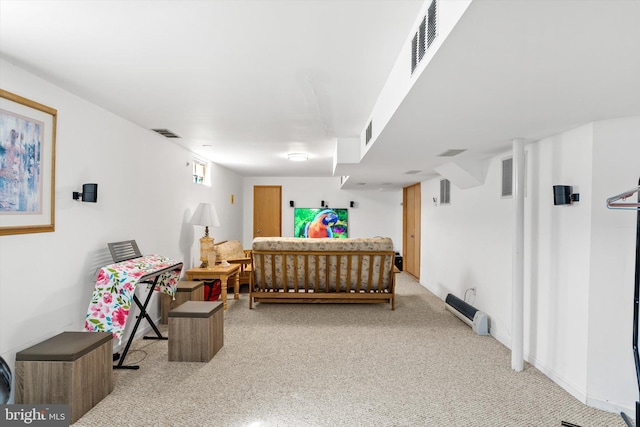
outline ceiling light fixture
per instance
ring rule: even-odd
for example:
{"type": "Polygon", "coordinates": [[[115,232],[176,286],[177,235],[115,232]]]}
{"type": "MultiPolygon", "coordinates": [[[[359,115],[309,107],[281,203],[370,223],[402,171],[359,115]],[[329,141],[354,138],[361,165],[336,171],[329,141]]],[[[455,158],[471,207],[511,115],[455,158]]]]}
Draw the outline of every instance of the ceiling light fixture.
{"type": "Polygon", "coordinates": [[[304,161],[308,160],[309,156],[307,154],[301,153],[289,153],[288,155],[288,159],[291,161],[304,161]]]}

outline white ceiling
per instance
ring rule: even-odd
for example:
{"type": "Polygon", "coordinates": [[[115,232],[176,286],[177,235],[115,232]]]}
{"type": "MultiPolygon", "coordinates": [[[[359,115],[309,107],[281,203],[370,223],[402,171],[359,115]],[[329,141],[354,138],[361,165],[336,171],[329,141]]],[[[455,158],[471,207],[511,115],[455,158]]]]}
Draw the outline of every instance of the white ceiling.
{"type": "MultiPolygon", "coordinates": [[[[361,136],[376,101],[405,41],[409,38],[424,2],[403,0],[106,1],[0,0],[0,55],[14,63],[145,128],[167,128],[182,137],[176,142],[204,157],[247,176],[332,176],[335,139],[361,136]],[[310,161],[298,164],[285,160],[287,152],[309,152],[310,161]]],[[[640,0],[510,0],[474,0],[359,165],[342,167],[339,174],[351,176],[350,183],[367,183],[362,188],[398,187],[433,176],[433,168],[447,160],[436,156],[449,148],[469,148],[460,158],[482,158],[509,147],[512,137],[536,140],[594,120],[640,114],[640,0]],[[420,170],[418,175],[405,175],[406,170],[420,170]]]]}

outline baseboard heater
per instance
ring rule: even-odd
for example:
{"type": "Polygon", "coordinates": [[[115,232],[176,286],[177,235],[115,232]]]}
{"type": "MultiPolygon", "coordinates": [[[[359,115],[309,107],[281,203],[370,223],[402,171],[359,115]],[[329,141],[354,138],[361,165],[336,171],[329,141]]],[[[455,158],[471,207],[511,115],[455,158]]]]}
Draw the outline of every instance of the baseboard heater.
{"type": "Polygon", "coordinates": [[[448,294],[445,300],[445,307],[451,312],[471,327],[473,331],[480,335],[489,335],[489,319],[486,313],[480,311],[464,301],[451,294],[448,294]]]}

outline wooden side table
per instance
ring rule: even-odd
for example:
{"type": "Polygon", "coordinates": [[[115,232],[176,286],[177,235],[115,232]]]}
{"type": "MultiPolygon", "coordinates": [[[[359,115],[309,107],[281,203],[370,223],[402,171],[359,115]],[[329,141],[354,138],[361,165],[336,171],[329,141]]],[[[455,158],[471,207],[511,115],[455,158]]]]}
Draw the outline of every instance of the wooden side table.
{"type": "Polygon", "coordinates": [[[230,277],[233,278],[234,288],[234,299],[239,299],[239,280],[240,264],[231,264],[227,266],[216,265],[214,268],[191,268],[185,272],[187,281],[202,280],[209,280],[220,279],[221,281],[222,301],[225,311],[227,308],[227,282],[230,277]]]}

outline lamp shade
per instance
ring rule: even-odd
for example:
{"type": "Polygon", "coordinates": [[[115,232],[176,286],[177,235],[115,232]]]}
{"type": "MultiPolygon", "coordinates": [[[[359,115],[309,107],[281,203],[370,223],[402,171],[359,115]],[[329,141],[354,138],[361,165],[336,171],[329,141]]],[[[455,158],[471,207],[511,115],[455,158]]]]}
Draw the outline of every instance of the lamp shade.
{"type": "Polygon", "coordinates": [[[189,223],[193,225],[208,226],[220,226],[219,219],[215,208],[212,204],[208,203],[200,203],[197,208],[192,217],[189,223]]]}

